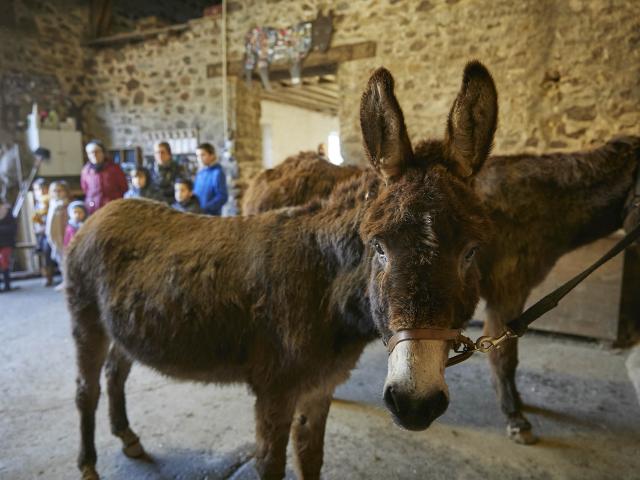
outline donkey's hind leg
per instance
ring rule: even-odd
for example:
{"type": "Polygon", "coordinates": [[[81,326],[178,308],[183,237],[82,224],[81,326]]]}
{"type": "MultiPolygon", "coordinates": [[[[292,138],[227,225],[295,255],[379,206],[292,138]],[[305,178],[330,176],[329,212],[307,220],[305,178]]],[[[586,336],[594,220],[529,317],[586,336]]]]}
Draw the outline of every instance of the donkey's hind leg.
{"type": "Polygon", "coordinates": [[[296,465],[296,471],[298,478],[306,480],[313,479],[319,479],[323,461],[324,437],[327,418],[332,398],[333,388],[329,390],[316,391],[300,398],[297,403],[291,432],[295,455],[296,465]]]}
{"type": "Polygon", "coordinates": [[[76,347],[77,365],[78,373],[76,383],[76,404],[80,417],[81,444],[78,459],[78,468],[82,471],[82,480],[95,480],[99,478],[95,468],[97,457],[94,440],[95,432],[95,411],[97,407],[100,393],[100,373],[106,357],[108,345],[108,338],[102,326],[99,322],[99,315],[96,309],[91,307],[76,311],[72,311],[72,332],[76,347]]]}
{"type": "MultiPolygon", "coordinates": [[[[532,427],[530,423],[522,413],[522,402],[517,388],[515,379],[518,362],[518,339],[511,339],[502,344],[500,348],[490,351],[489,358],[492,369],[494,383],[502,411],[507,417],[507,435],[518,444],[529,444],[536,443],[538,439],[532,432],[532,427]]],[[[509,306],[497,305],[487,302],[487,319],[484,326],[484,335],[497,336],[504,332],[507,322],[517,317],[523,311],[524,301],[509,306]]]]}
{"type": "Polygon", "coordinates": [[[125,384],[131,369],[131,360],[114,344],[112,344],[108,354],[105,368],[109,405],[109,412],[111,427],[111,432],[122,440],[123,446],[123,451],[128,457],[135,458],[141,458],[145,453],[137,435],[130,428],[126,410],[125,388],[125,384]]]}

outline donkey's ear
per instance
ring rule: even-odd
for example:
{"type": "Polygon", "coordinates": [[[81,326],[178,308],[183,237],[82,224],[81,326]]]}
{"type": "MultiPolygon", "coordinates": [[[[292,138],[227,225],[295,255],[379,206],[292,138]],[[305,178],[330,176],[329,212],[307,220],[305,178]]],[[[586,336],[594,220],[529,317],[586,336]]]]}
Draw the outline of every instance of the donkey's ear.
{"type": "Polygon", "coordinates": [[[497,123],[498,108],[496,87],[488,70],[479,61],[472,61],[466,65],[461,88],[449,114],[445,136],[445,154],[451,163],[452,169],[458,176],[465,178],[470,177],[479,171],[491,150],[497,123]]]}
{"type": "Polygon", "coordinates": [[[406,128],[402,111],[394,94],[394,81],[390,72],[383,68],[379,68],[372,74],[361,100],[360,115],[360,120],[365,150],[367,154],[372,167],[388,180],[401,175],[406,165],[413,158],[413,152],[406,128]]]}

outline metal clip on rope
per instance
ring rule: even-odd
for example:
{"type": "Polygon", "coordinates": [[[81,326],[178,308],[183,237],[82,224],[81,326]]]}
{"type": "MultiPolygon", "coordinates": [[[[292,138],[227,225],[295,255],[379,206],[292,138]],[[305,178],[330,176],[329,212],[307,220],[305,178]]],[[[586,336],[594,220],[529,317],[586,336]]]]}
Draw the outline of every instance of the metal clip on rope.
{"type": "Polygon", "coordinates": [[[458,364],[472,356],[476,352],[487,353],[494,349],[500,348],[501,344],[507,340],[513,338],[517,338],[517,335],[507,328],[500,336],[496,337],[484,336],[480,337],[474,342],[469,338],[461,334],[460,335],[458,341],[454,344],[453,351],[457,354],[448,359],[446,367],[458,364]]]}

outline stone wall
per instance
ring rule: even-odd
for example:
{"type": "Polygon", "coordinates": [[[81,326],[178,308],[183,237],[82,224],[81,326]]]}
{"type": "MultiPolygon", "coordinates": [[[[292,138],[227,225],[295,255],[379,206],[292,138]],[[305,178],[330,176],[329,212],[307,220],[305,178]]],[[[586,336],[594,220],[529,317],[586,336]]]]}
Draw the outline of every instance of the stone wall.
{"type": "Polygon", "coordinates": [[[69,115],[77,117],[80,128],[87,130],[88,115],[85,108],[97,93],[91,78],[87,76],[86,51],[81,44],[87,36],[88,22],[88,8],[83,0],[60,0],[53,2],[42,0],[10,0],[2,6],[3,21],[0,29],[0,143],[11,143],[22,138],[27,114],[31,109],[32,102],[36,102],[44,109],[54,109],[63,118],[69,115]]]}
{"type": "Polygon", "coordinates": [[[230,57],[240,57],[244,32],[253,24],[282,26],[303,19],[312,19],[319,8],[332,8],[338,17],[335,22],[334,45],[370,40],[378,41],[377,57],[343,64],[338,73],[341,96],[339,113],[344,157],[351,162],[359,162],[362,156],[358,117],[360,94],[372,69],[382,64],[396,76],[396,89],[413,140],[442,135],[446,115],[460,85],[462,71],[467,60],[476,58],[484,62],[493,74],[499,92],[500,116],[495,152],[502,153],[579,149],[621,133],[638,133],[640,118],[640,17],[637,13],[637,3],[629,0],[532,0],[517,2],[509,0],[364,0],[336,1],[238,0],[229,2],[229,33],[230,57]]]}
{"type": "MultiPolygon", "coordinates": [[[[640,118],[640,21],[635,2],[630,0],[492,0],[266,0],[232,0],[228,2],[229,59],[241,59],[245,32],[253,25],[283,26],[314,17],[319,8],[335,10],[333,46],[371,40],[378,42],[376,57],[341,64],[337,75],[340,88],[339,114],[343,152],[347,162],[356,163],[362,160],[358,115],[360,94],[372,69],[383,64],[396,76],[397,92],[413,140],[442,135],[445,117],[459,87],[463,66],[474,57],[485,63],[494,76],[499,92],[500,114],[495,153],[580,149],[622,133],[636,133],[640,118]]],[[[82,48],[87,11],[80,0],[15,0],[18,24],[31,33],[0,37],[0,65],[3,71],[11,69],[52,76],[58,83],[61,91],[79,105],[89,100],[83,127],[86,135],[101,136],[111,145],[140,145],[150,132],[198,126],[201,139],[222,145],[222,79],[206,77],[206,65],[221,62],[219,16],[192,20],[187,31],[105,48],[82,48]]],[[[261,168],[259,83],[249,90],[239,79],[229,79],[229,127],[235,138],[235,152],[243,179],[261,168]]]]}
{"type": "Polygon", "coordinates": [[[151,37],[143,41],[93,49],[91,73],[95,80],[98,90],[95,103],[95,120],[103,126],[105,137],[109,144],[116,146],[141,145],[149,154],[152,146],[148,135],[157,132],[197,127],[200,140],[220,145],[223,137],[222,98],[222,82],[220,78],[206,78],[206,65],[220,61],[220,25],[212,16],[190,22],[187,31],[151,37]]]}

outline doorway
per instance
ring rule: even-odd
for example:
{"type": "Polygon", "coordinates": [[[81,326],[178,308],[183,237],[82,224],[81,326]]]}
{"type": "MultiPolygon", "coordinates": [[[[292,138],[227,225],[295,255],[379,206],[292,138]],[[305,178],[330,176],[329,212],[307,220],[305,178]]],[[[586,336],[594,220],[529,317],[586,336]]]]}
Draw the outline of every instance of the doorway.
{"type": "Polygon", "coordinates": [[[340,145],[338,111],[338,88],[335,75],[324,75],[313,77],[304,77],[300,86],[294,86],[288,81],[272,82],[273,91],[263,91],[261,95],[261,124],[264,168],[273,168],[290,156],[303,151],[316,151],[320,144],[324,144],[324,149],[330,162],[340,165],[343,161],[340,151],[340,145]]]}

